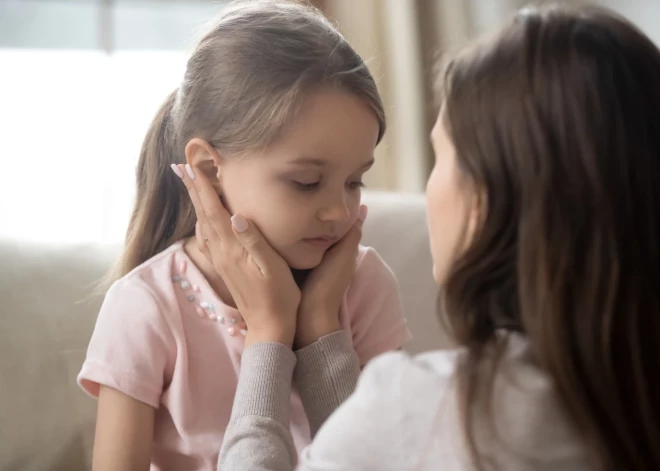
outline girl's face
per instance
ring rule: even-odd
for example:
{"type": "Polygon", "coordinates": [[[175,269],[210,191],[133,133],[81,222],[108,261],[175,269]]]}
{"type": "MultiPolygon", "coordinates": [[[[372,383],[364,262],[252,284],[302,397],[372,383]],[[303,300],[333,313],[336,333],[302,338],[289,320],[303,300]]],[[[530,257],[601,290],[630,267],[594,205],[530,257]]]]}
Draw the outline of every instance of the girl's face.
{"type": "Polygon", "coordinates": [[[243,157],[222,159],[220,171],[220,183],[224,203],[232,214],[239,213],[256,224],[272,246],[288,263],[292,268],[309,269],[319,265],[326,251],[346,234],[357,218],[360,204],[363,174],[372,166],[379,130],[379,123],[373,111],[359,98],[346,92],[328,89],[311,94],[306,100],[285,135],[263,152],[250,154],[243,157]]]}

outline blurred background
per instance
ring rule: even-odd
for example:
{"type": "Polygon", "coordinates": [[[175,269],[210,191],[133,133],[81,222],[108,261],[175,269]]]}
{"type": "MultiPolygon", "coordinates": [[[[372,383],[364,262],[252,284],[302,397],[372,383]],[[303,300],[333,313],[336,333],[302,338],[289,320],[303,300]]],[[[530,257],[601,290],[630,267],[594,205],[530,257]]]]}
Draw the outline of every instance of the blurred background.
{"type": "MultiPolygon", "coordinates": [[[[226,1],[179,0],[0,0],[0,166],[4,173],[0,187],[0,237],[54,243],[115,243],[122,240],[134,195],[134,169],[143,136],[152,117],[165,96],[177,86],[183,74],[186,56],[207,22],[226,5],[226,1]]],[[[333,20],[368,62],[383,95],[389,119],[389,132],[377,152],[377,164],[366,179],[369,189],[422,193],[433,160],[427,136],[437,112],[433,98],[430,75],[438,54],[452,50],[493,27],[528,2],[516,0],[314,0],[314,4],[333,20]]],[[[610,0],[599,2],[622,12],[659,42],[660,0],[610,0]]]]}

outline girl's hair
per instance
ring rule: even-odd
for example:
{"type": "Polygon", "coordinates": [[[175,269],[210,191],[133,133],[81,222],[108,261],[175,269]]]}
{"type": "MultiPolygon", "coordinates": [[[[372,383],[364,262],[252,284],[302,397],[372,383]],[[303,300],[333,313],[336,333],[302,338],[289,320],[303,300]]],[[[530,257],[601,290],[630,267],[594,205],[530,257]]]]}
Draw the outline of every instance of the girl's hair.
{"type": "Polygon", "coordinates": [[[494,374],[507,337],[495,333],[499,328],[522,332],[528,337],[535,361],[550,375],[560,402],[583,441],[595,470],[660,469],[660,277],[660,51],[646,36],[624,18],[602,9],[554,7],[525,9],[493,39],[474,45],[450,61],[442,78],[445,125],[454,143],[461,175],[474,184],[485,211],[472,244],[454,264],[444,288],[444,315],[456,341],[467,350],[457,374],[464,426],[475,463],[481,468],[487,460],[480,452],[474,423],[485,416],[492,421],[492,410],[478,408],[478,397],[491,404],[494,374]]]}
{"type": "Polygon", "coordinates": [[[227,155],[239,155],[247,151],[263,149],[280,137],[306,96],[320,87],[333,87],[359,96],[372,109],[380,124],[379,141],[386,127],[383,107],[375,82],[363,60],[325,17],[316,9],[298,2],[262,0],[236,2],[226,7],[214,24],[197,45],[188,61],[184,79],[179,88],[170,94],[158,112],[144,140],[137,168],[137,191],[136,202],[129,224],[123,253],[111,279],[120,277],[177,241],[194,234],[195,213],[185,188],[170,169],[171,164],[185,162],[184,150],[188,140],[197,137],[204,139],[227,155]]]}

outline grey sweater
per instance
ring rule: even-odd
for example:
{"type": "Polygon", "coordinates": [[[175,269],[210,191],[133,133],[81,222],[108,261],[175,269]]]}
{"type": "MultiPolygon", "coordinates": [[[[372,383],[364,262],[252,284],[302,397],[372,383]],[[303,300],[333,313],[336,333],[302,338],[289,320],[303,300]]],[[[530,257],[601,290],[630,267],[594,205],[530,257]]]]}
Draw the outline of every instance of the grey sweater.
{"type": "MultiPolygon", "coordinates": [[[[218,471],[291,471],[295,469],[297,458],[289,429],[289,399],[292,381],[296,383],[309,419],[314,441],[300,455],[299,471],[360,470],[368,471],[457,470],[472,469],[471,457],[464,438],[455,385],[454,376],[462,351],[439,351],[413,357],[401,352],[388,353],[372,361],[365,369],[353,394],[359,372],[359,365],[349,339],[343,332],[337,332],[296,353],[277,343],[256,343],[244,351],[235,402],[220,454],[218,471]]],[[[527,340],[512,334],[495,381],[492,403],[494,429],[481,422],[475,427],[480,454],[497,469],[514,471],[559,469],[573,471],[588,469],[582,443],[573,431],[557,402],[550,380],[532,361],[527,340]]]]}

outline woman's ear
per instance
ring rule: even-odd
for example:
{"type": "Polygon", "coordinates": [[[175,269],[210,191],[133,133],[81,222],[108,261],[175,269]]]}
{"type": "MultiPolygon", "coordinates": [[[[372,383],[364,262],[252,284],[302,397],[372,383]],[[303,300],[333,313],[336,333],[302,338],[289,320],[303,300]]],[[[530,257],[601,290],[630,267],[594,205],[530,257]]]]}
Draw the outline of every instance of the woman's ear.
{"type": "Polygon", "coordinates": [[[192,167],[196,173],[202,173],[214,187],[220,196],[222,193],[221,181],[222,171],[222,167],[224,160],[220,153],[204,139],[198,138],[193,138],[187,144],[185,148],[185,155],[187,163],[192,167]]]}

